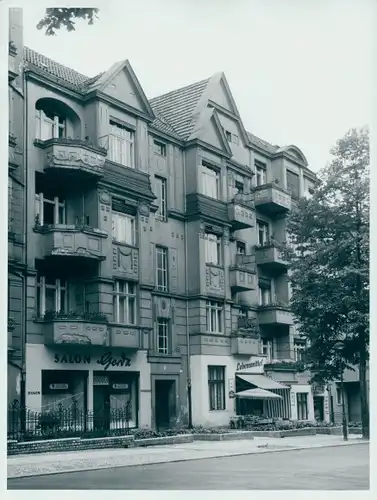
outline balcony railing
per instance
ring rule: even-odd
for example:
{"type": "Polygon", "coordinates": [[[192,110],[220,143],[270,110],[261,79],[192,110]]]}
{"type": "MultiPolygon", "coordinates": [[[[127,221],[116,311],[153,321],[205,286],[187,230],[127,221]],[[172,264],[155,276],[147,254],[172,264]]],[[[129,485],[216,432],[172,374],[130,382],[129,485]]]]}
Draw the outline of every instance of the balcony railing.
{"type": "Polygon", "coordinates": [[[228,216],[234,230],[238,230],[253,227],[255,226],[255,214],[254,197],[254,193],[237,193],[232,200],[228,205],[228,216]]]}
{"type": "Polygon", "coordinates": [[[137,350],[143,347],[142,335],[144,335],[140,327],[136,326],[132,326],[110,325],[110,345],[113,347],[118,347],[137,350]]]}
{"type": "Polygon", "coordinates": [[[276,303],[272,303],[258,307],[258,320],[259,324],[274,324],[289,325],[293,325],[293,316],[291,312],[288,304],[283,303],[279,302],[274,302],[276,303]]]}
{"type": "Polygon", "coordinates": [[[265,184],[261,186],[256,187],[254,192],[255,200],[255,205],[257,209],[269,215],[281,212],[285,212],[291,210],[291,196],[288,191],[275,184],[269,183],[271,184],[265,184]]]}
{"type": "Polygon", "coordinates": [[[288,264],[284,258],[281,250],[277,242],[269,241],[263,245],[259,245],[255,247],[255,258],[257,266],[268,266],[272,270],[280,271],[286,269],[288,264]]]}
{"type": "Polygon", "coordinates": [[[251,271],[245,269],[241,269],[237,267],[231,267],[229,270],[229,277],[230,287],[235,291],[243,291],[252,290],[256,288],[256,275],[251,271]]]}
{"type": "Polygon", "coordinates": [[[250,272],[252,273],[256,273],[256,269],[255,256],[252,254],[236,254],[235,259],[235,266],[241,268],[245,269],[250,272]]]}

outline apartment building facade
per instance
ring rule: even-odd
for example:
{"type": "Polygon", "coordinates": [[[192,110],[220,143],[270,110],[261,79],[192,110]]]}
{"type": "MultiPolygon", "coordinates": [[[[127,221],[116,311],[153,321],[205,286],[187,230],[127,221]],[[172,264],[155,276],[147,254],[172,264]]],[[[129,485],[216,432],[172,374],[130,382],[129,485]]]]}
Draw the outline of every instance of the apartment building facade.
{"type": "MultiPolygon", "coordinates": [[[[22,83],[23,89],[22,106],[10,115],[23,137],[23,203],[29,208],[24,211],[23,231],[25,275],[24,301],[18,306],[10,293],[10,308],[24,314],[23,348],[14,332],[11,343],[23,349],[24,404],[31,409],[43,412],[60,404],[67,407],[73,404],[86,411],[118,408],[131,401],[133,427],[158,427],[186,423],[191,417],[193,425],[227,425],[233,415],[250,412],[303,420],[329,417],[327,389],[314,393],[308,382],[308,374],[297,374],[293,364],[300,356],[304,341],[296,334],[289,306],[290,292],[286,266],[278,247],[286,238],[286,217],[296,200],[312,189],[315,179],[300,148],[273,146],[246,131],[223,72],[149,101],[127,59],[91,79],[23,46],[20,37],[18,53],[23,54],[22,83]]],[[[18,203],[11,192],[12,212],[18,203]]]]}

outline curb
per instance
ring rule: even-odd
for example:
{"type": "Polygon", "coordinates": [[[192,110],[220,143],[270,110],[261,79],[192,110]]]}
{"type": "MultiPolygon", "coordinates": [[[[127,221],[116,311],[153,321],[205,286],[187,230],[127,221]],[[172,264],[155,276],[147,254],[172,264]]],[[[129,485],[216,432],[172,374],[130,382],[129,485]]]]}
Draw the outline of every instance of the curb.
{"type": "Polygon", "coordinates": [[[168,460],[156,461],[138,464],[115,465],[113,464],[99,465],[92,467],[82,467],[77,469],[65,471],[38,472],[34,472],[24,475],[8,476],[6,480],[19,479],[29,477],[52,475],[76,473],[77,472],[85,472],[98,470],[128,467],[136,467],[162,464],[163,463],[174,463],[198,460],[205,460],[223,458],[227,458],[235,456],[242,456],[262,454],[304,450],[348,446],[352,446],[369,444],[369,441],[363,441],[359,442],[347,442],[332,444],[323,444],[312,446],[301,446],[288,448],[276,449],[261,448],[247,452],[232,452],[228,454],[217,455],[206,457],[191,457],[168,460]]]}

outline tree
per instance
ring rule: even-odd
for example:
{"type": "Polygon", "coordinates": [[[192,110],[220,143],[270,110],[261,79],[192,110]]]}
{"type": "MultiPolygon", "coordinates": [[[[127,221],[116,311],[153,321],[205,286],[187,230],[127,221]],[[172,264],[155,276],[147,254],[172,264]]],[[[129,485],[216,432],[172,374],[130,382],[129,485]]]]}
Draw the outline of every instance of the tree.
{"type": "Polygon", "coordinates": [[[87,20],[89,25],[93,24],[95,19],[98,19],[97,13],[99,12],[99,8],[47,8],[45,16],[37,25],[37,29],[40,30],[45,29],[45,34],[48,36],[52,36],[56,35],[56,31],[63,27],[64,27],[69,31],[75,31],[75,20],[82,19],[87,20]]]}
{"type": "Polygon", "coordinates": [[[296,210],[292,212],[286,221],[291,243],[284,251],[289,262],[292,291],[291,306],[300,330],[308,339],[308,347],[305,354],[304,367],[312,372],[312,380],[324,382],[339,379],[341,370],[357,365],[359,369],[363,436],[369,438],[369,417],[366,376],[369,347],[369,130],[365,128],[350,130],[331,150],[333,161],[319,173],[319,184],[311,199],[301,199],[296,210]]]}

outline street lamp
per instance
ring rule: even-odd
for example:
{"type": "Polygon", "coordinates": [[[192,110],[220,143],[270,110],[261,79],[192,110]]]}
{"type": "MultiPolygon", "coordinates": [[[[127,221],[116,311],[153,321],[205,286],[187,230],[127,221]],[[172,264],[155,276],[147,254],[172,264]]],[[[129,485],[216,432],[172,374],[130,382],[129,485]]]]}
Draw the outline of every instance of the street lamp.
{"type": "MultiPolygon", "coordinates": [[[[344,362],[342,357],[340,354],[340,381],[341,386],[342,408],[342,423],[343,437],[344,441],[348,441],[348,431],[346,415],[345,402],[344,378],[343,376],[344,370],[344,362]]],[[[344,344],[342,341],[338,341],[334,346],[335,349],[339,352],[344,348],[344,344]]]]}

